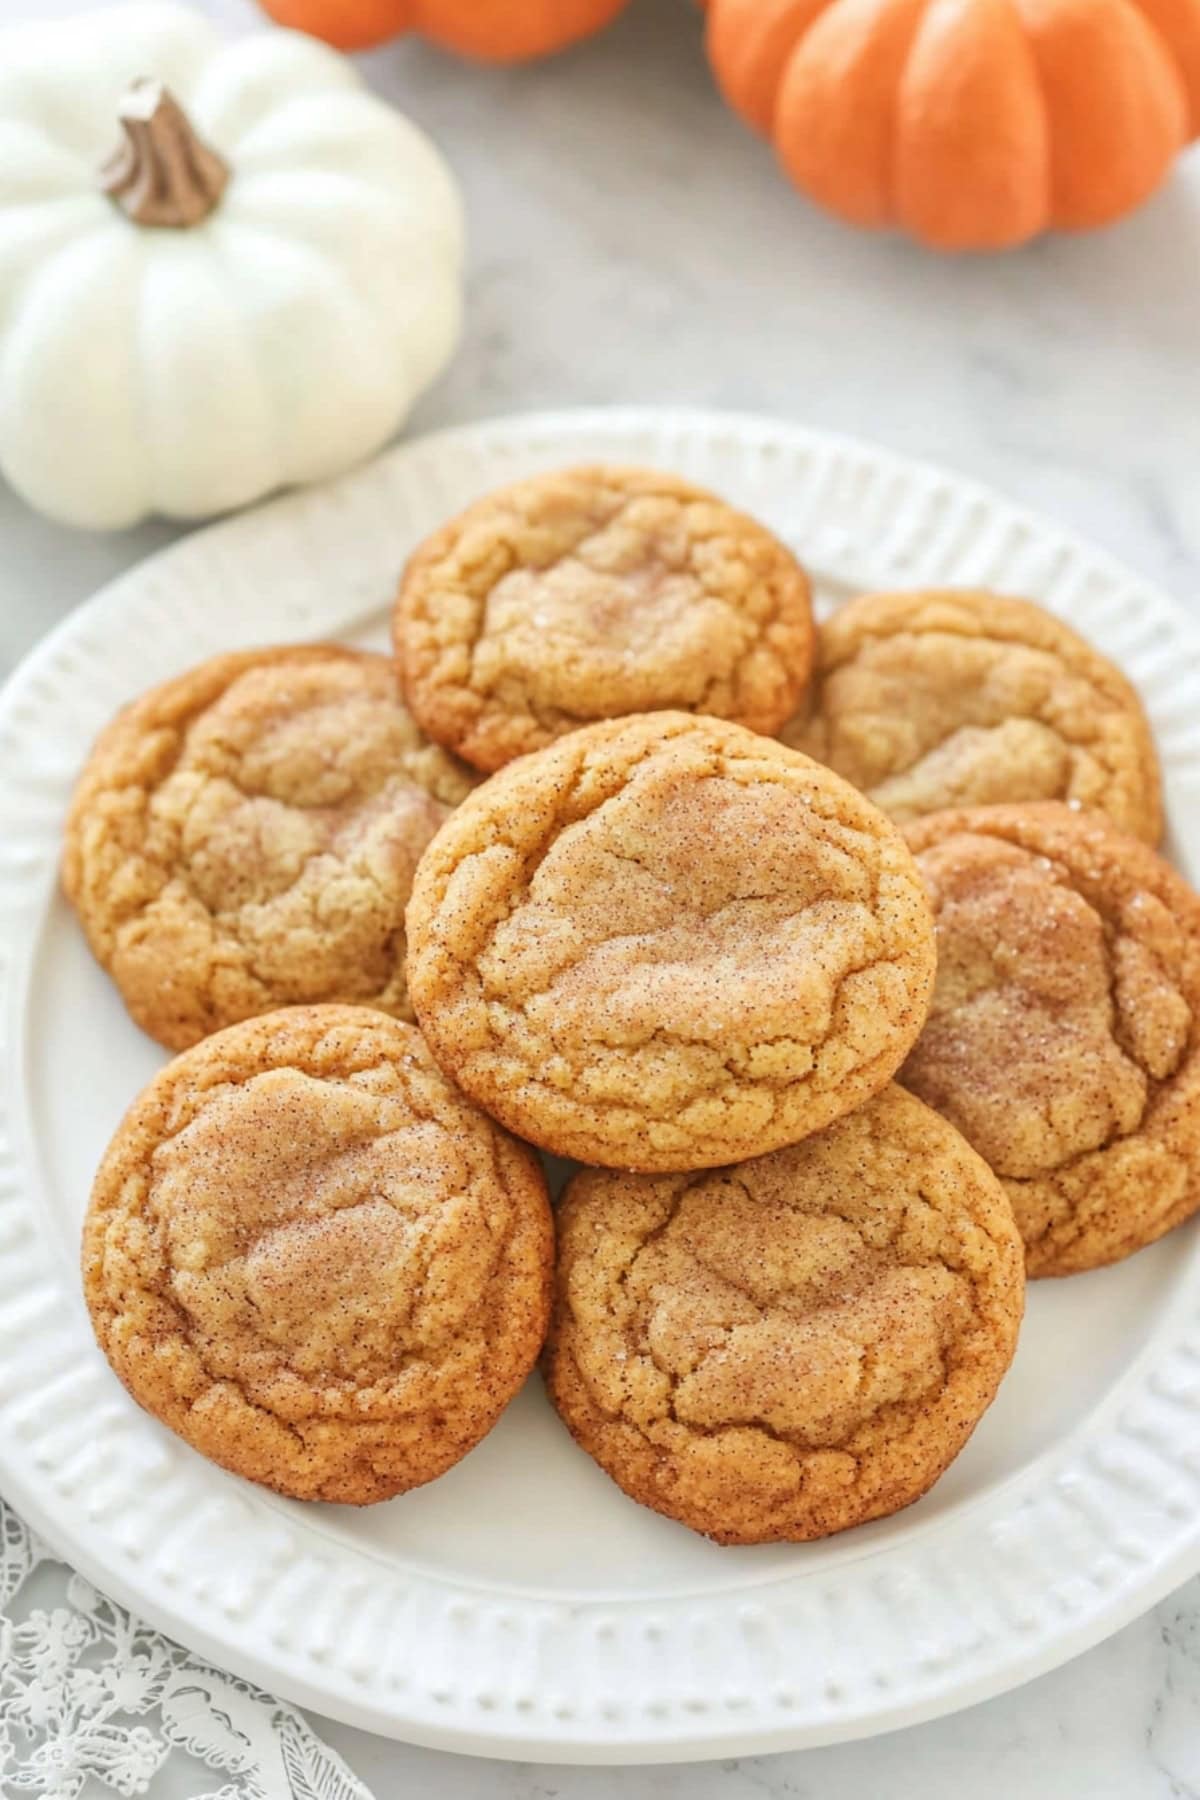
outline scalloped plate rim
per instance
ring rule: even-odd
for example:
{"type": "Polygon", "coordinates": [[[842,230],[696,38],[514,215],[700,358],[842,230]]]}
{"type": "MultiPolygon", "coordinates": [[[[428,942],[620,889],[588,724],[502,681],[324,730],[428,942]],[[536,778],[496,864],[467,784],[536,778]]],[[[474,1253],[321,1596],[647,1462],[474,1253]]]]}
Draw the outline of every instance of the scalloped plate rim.
{"type": "MultiPolygon", "coordinates": [[[[65,1530],[61,1509],[47,1500],[12,1437],[0,1432],[0,1466],[7,1492],[34,1528],[65,1551],[84,1575],[159,1628],[248,1679],[353,1725],[435,1748],[524,1760],[610,1762],[698,1759],[827,1744],[887,1731],[969,1706],[1056,1667],[1132,1620],[1200,1569],[1200,1510],[1166,1553],[1125,1589],[1096,1597],[1083,1614],[1034,1648],[1013,1631],[1008,1651],[974,1674],[954,1669],[919,1697],[889,1698],[882,1690],[871,1705],[801,1724],[778,1713],[749,1723],[732,1716],[670,1731],[621,1725],[607,1731],[522,1725],[519,1709],[490,1721],[478,1712],[465,1724],[367,1702],[306,1670],[305,1659],[276,1648],[254,1650],[232,1631],[221,1631],[168,1589],[111,1566],[92,1548],[84,1520],[65,1530]]],[[[625,407],[535,414],[447,428],[403,444],[325,488],[292,493],[188,535],[111,582],[43,639],[0,692],[0,810],[10,796],[5,734],[28,696],[90,628],[127,608],[151,578],[205,557],[209,546],[255,536],[264,524],[348,500],[384,479],[399,482],[442,459],[503,450],[506,445],[578,456],[589,438],[618,439],[678,433],[708,442],[714,456],[720,439],[854,465],[877,479],[937,491],[953,506],[982,508],[984,517],[1052,546],[1068,565],[1077,562],[1094,577],[1145,598],[1160,621],[1168,621],[1187,663],[1200,658],[1200,629],[1184,609],[1103,550],[997,495],[982,483],[859,440],[763,417],[680,408],[625,407]]],[[[24,1059],[23,1022],[41,916],[26,895],[38,918],[12,981],[7,928],[0,910],[0,970],[9,1061],[0,1108],[0,1212],[34,1204],[3,1185],[13,1159],[5,1138],[10,1080],[24,1059]]],[[[975,1507],[1037,1478],[1045,1483],[1064,1446],[1053,1446],[1001,1481],[975,1507]]],[[[1181,1345],[1184,1305],[1200,1297],[1200,1247],[1192,1245],[1190,1270],[1177,1295],[1181,1345]]],[[[1068,1445],[1098,1433],[1112,1390],[1066,1439],[1068,1445]]],[[[566,1613],[633,1608],[629,1596],[567,1605],[566,1613]]],[[[1153,1362],[1151,1338],[1120,1381],[1121,1393],[1153,1362]]],[[[866,1549],[851,1565],[886,1564],[891,1551],[885,1545],[866,1549]]],[[[64,1312],[86,1333],[82,1305],[74,1294],[64,1312]]],[[[0,868],[0,899],[23,877],[0,868]]],[[[745,1590],[754,1611],[763,1611],[762,1583],[745,1590]]],[[[0,1349],[0,1413],[6,1407],[6,1360],[0,1349]]],[[[713,1599],[716,1607],[735,1604],[736,1589],[725,1587],[713,1599]]],[[[37,860],[43,879],[48,867],[44,848],[37,860]]],[[[0,1323],[9,1301],[0,1297],[0,1323]]]]}

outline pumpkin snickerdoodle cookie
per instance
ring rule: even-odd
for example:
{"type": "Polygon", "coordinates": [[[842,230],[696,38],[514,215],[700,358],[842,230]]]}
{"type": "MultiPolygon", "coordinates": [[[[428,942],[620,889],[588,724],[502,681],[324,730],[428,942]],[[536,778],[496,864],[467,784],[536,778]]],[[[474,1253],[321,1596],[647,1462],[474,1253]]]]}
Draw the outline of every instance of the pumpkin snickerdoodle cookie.
{"type": "Polygon", "coordinates": [[[548,1322],[552,1228],[544,1179],[535,1157],[465,1101],[438,1071],[414,1028],[367,1009],[323,1006],[285,1010],[231,1027],[182,1055],[161,1071],[127,1113],[99,1169],[83,1234],[83,1285],[99,1344],[133,1397],[197,1449],[231,1471],[297,1498],[367,1504],[429,1481],[458,1461],[490,1428],[533,1366],[548,1322]]]}
{"type": "Polygon", "coordinates": [[[786,547],[762,526],[709,493],[673,476],[635,469],[598,466],[535,477],[483,498],[420,547],[405,572],[396,609],[396,646],[409,706],[430,736],[488,772],[591,721],[666,708],[723,716],[761,732],[774,732],[792,714],[809,676],[814,638],[808,579],[786,547]]]}
{"type": "Polygon", "coordinates": [[[785,740],[833,767],[901,823],[952,806],[1047,800],[1073,801],[1106,813],[1125,831],[1156,844],[1163,828],[1161,781],[1150,727],[1135,690],[1117,669],[1063,623],[1032,603],[979,591],[919,591],[865,595],[840,608],[820,629],[819,670],[805,708],[782,733],[785,740]]]}
{"type": "Polygon", "coordinates": [[[439,1063],[469,1094],[511,1129],[552,1151],[610,1167],[660,1170],[713,1166],[795,1141],[861,1103],[890,1079],[920,1031],[931,989],[935,951],[928,905],[916,868],[898,830],[846,782],[807,758],[725,721],[665,712],[590,726],[492,776],[452,815],[421,859],[408,912],[409,986],[418,1018],[439,1063]]]}
{"type": "Polygon", "coordinates": [[[406,1016],[403,916],[416,861],[444,818],[472,784],[468,773],[423,736],[400,699],[389,658],[331,646],[274,648],[219,656],[156,688],[123,710],[100,737],[78,784],[67,826],[63,881],[97,958],[112,975],[136,1023],[170,1049],[185,1048],[215,1029],[277,1006],[331,1000],[359,1002],[406,1016]]]}
{"type": "Polygon", "coordinates": [[[560,1211],[557,1298],[545,1366],[550,1396],[575,1438],[633,1498],[726,1544],[818,1538],[893,1512],[923,1494],[958,1453],[991,1400],[1014,1352],[1025,1294],[1021,1241],[1000,1184],[952,1126],[894,1085],[817,1136],[750,1162],[708,1173],[649,1176],[587,1171],[574,1178],[560,1211]]]}
{"type": "Polygon", "coordinates": [[[1158,1238],[1200,1208],[1200,898],[1154,851],[1116,831],[1107,821],[1057,803],[951,811],[919,821],[908,832],[935,907],[940,957],[930,1019],[900,1079],[957,1125],[1004,1181],[1025,1239],[1031,1275],[1067,1275],[1121,1259],[1158,1238]]]}

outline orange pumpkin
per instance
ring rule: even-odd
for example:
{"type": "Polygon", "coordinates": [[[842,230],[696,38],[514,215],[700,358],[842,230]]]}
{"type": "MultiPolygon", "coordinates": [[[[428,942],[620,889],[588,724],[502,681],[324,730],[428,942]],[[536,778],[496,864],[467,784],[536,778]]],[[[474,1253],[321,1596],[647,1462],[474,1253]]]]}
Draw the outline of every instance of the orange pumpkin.
{"type": "Polygon", "coordinates": [[[514,62],[548,55],[601,29],[621,12],[629,0],[262,0],[265,9],[277,22],[319,37],[343,50],[366,49],[407,31],[416,31],[437,44],[463,55],[491,62],[514,62]]]}
{"type": "Polygon", "coordinates": [[[1179,150],[1200,131],[1200,0],[708,0],[708,47],[715,74],[728,101],[751,125],[771,138],[787,173],[815,202],[852,223],[868,227],[898,226],[930,245],[948,249],[997,249],[1020,243],[1049,228],[1080,229],[1108,223],[1137,206],[1160,184],[1179,150]]]}

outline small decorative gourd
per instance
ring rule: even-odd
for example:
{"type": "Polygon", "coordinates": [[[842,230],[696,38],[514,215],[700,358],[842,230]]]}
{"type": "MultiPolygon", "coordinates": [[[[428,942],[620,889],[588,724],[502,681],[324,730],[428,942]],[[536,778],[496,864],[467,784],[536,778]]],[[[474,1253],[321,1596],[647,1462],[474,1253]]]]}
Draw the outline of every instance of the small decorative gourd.
{"type": "Polygon", "coordinates": [[[30,503],[61,521],[104,529],[125,526],[152,512],[193,519],[240,506],[278,487],[324,479],[385,443],[453,351],[461,323],[462,214],[455,183],[440,155],[409,121],[366,93],[350,64],[302,35],[273,31],[227,43],[195,12],[150,0],[51,24],[16,27],[0,35],[0,471],[30,503]]]}
{"type": "Polygon", "coordinates": [[[1080,229],[1104,224],[1135,208],[1160,184],[1181,148],[1200,131],[1200,0],[709,0],[708,41],[713,70],[728,101],[751,125],[770,137],[789,176],[815,202],[858,226],[902,228],[928,244],[947,249],[996,249],[1020,243],[1049,228],[1080,229]]]}
{"type": "Polygon", "coordinates": [[[628,0],[262,0],[265,10],[280,23],[314,34],[345,50],[365,49],[406,32],[416,32],[450,51],[485,61],[507,63],[547,56],[602,29],[628,4],[628,0]]]}

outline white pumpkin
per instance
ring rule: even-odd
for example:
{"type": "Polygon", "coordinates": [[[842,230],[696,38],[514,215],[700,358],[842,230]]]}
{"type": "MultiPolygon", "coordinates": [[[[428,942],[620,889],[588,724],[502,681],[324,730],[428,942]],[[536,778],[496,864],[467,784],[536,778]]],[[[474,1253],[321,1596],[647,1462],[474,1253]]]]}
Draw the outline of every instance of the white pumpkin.
{"type": "Polygon", "coordinates": [[[322,480],[381,446],[452,353],[460,330],[463,245],[461,200],[442,157],[412,123],[366,92],[348,62],[305,36],[280,30],[227,42],[193,11],[148,2],[0,33],[0,470],[29,503],[73,525],[116,529],[152,513],[195,519],[242,505],[278,487],[322,480]]]}

